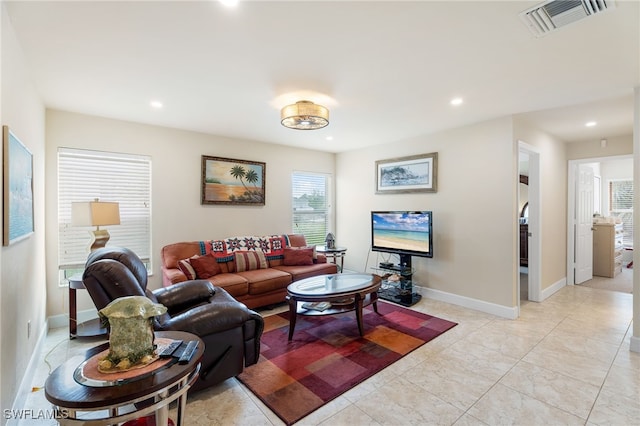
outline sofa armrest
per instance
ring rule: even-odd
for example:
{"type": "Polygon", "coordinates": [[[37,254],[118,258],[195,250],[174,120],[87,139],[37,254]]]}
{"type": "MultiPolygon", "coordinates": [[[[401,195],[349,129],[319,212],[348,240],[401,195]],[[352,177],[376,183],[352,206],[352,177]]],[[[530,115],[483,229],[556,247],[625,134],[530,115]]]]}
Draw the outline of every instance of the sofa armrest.
{"type": "Polygon", "coordinates": [[[170,286],[173,284],[182,282],[187,281],[187,277],[183,272],[176,268],[165,268],[163,265],[162,270],[163,286],[166,287],[170,286]]]}
{"type": "Polygon", "coordinates": [[[327,259],[325,255],[323,254],[319,254],[318,252],[316,262],[314,263],[324,264],[322,263],[327,263],[327,259]]]}
{"type": "Polygon", "coordinates": [[[163,288],[151,291],[157,301],[167,307],[170,312],[179,312],[191,307],[210,300],[214,295],[216,291],[215,287],[208,280],[192,280],[179,283],[163,288]]]}

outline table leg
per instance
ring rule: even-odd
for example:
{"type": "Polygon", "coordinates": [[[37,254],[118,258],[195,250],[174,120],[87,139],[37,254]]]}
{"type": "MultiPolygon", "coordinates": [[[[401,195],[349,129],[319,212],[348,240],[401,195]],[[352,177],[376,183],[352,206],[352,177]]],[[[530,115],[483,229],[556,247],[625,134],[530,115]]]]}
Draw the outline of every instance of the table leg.
{"type": "Polygon", "coordinates": [[[185,424],[184,421],[186,407],[187,399],[187,394],[186,392],[179,398],[178,402],[177,413],[177,426],[181,426],[185,424]]]}
{"type": "Polygon", "coordinates": [[[76,293],[76,289],[69,287],[69,321],[70,339],[74,339],[77,334],[77,316],[76,293]]]}
{"type": "Polygon", "coordinates": [[[288,340],[292,340],[293,335],[296,323],[297,311],[297,302],[295,298],[289,295],[286,298],[288,302],[289,306],[289,331],[288,340]]]}
{"type": "Polygon", "coordinates": [[[341,256],[340,255],[341,259],[340,273],[342,273],[344,269],[344,257],[346,256],[342,255],[341,256]]]}
{"type": "Polygon", "coordinates": [[[377,304],[378,298],[378,294],[376,290],[375,292],[371,293],[370,298],[371,296],[371,302],[373,306],[374,312],[377,314],[379,314],[377,304]]]}
{"type": "MultiPolygon", "coordinates": [[[[169,409],[168,405],[164,405],[155,411],[156,426],[167,426],[169,418],[168,413],[169,415],[169,409]]],[[[161,399],[165,399],[168,395],[168,391],[164,391],[159,394],[157,398],[161,399]]]]}
{"type": "Polygon", "coordinates": [[[362,337],[364,333],[363,332],[363,299],[360,294],[356,294],[355,299],[356,316],[360,335],[362,337]]]}
{"type": "MultiPolygon", "coordinates": [[[[117,407],[113,407],[109,409],[110,417],[114,418],[118,416],[118,409],[117,407]]],[[[111,426],[117,426],[117,424],[115,424],[111,426]]]]}

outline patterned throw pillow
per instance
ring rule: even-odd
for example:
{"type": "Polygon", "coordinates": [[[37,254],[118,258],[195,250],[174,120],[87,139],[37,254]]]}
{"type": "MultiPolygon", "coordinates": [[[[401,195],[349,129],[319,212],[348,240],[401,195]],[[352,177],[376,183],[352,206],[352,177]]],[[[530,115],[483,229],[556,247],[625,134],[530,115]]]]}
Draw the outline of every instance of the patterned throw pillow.
{"type": "Polygon", "coordinates": [[[236,251],[234,254],[234,258],[235,262],[236,272],[240,272],[253,270],[260,269],[264,269],[268,268],[268,263],[264,254],[262,251],[236,251]]]}
{"type": "Polygon", "coordinates": [[[196,279],[196,273],[191,264],[190,261],[199,256],[193,256],[192,258],[179,260],[177,263],[178,269],[182,272],[183,272],[186,277],[187,280],[192,280],[196,279]]]}
{"type": "Polygon", "coordinates": [[[300,248],[285,248],[284,252],[284,256],[283,265],[288,266],[313,265],[313,248],[302,247],[300,248]]]}
{"type": "Polygon", "coordinates": [[[197,279],[207,279],[221,272],[221,270],[215,257],[209,254],[197,257],[190,260],[191,265],[195,271],[197,279]]]}

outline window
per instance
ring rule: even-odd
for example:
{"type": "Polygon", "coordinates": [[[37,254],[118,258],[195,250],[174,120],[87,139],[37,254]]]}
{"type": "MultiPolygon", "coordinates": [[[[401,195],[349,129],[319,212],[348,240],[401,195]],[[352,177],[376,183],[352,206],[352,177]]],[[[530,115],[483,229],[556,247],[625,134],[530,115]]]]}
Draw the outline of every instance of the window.
{"type": "Polygon", "coordinates": [[[623,241],[624,247],[633,247],[633,180],[614,180],[609,182],[609,208],[611,216],[620,218],[622,220],[624,233],[623,241]]]}
{"type": "Polygon", "coordinates": [[[108,245],[126,247],[134,251],[150,269],[151,237],[150,203],[151,191],[151,157],[144,156],[84,150],[60,148],[58,152],[58,213],[59,239],[58,262],[62,284],[66,284],[66,278],[82,270],[88,255],[88,249],[91,239],[89,232],[94,229],[71,226],[71,203],[94,200],[119,202],[121,224],[107,227],[111,236],[108,245]]]}
{"type": "Polygon", "coordinates": [[[329,183],[329,175],[323,174],[300,172],[293,172],[292,177],[292,232],[305,235],[306,243],[323,245],[330,226],[329,183]]]}

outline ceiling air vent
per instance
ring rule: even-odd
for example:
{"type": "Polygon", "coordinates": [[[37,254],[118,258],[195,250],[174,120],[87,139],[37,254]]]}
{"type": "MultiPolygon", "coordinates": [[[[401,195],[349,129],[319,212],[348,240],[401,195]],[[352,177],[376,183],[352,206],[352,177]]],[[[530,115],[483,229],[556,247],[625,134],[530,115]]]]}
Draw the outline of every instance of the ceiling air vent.
{"type": "Polygon", "coordinates": [[[614,9],[615,5],[613,0],[552,0],[539,5],[520,13],[521,18],[530,30],[536,37],[540,37],[559,28],[574,22],[610,9],[614,9]]]}

